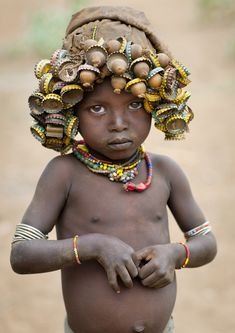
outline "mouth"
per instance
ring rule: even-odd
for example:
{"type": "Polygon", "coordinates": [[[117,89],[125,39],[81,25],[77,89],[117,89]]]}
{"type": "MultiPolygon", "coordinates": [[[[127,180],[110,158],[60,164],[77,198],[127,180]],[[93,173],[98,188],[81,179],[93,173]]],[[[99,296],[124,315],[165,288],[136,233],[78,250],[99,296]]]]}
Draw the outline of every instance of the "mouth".
{"type": "Polygon", "coordinates": [[[132,141],[130,139],[124,138],[117,138],[113,140],[108,143],[108,145],[111,149],[116,150],[121,150],[129,148],[132,144],[132,141]]]}

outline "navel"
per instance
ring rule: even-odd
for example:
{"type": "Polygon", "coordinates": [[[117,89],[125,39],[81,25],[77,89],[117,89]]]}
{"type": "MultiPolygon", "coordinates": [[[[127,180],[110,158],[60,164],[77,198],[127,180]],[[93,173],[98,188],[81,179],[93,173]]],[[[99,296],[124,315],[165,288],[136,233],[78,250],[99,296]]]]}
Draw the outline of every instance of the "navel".
{"type": "Polygon", "coordinates": [[[90,220],[91,223],[95,224],[99,222],[100,220],[100,218],[98,217],[92,217],[90,220]]]}
{"type": "Polygon", "coordinates": [[[134,333],[135,332],[140,333],[140,332],[144,332],[145,328],[145,324],[143,320],[139,320],[135,322],[132,329],[134,333]]]}

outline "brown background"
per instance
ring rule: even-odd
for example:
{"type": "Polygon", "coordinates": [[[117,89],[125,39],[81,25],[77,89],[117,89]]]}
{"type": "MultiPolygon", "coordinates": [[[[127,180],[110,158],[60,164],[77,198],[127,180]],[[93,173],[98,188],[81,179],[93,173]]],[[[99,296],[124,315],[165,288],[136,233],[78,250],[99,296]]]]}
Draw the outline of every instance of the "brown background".
{"type": "MultiPolygon", "coordinates": [[[[209,265],[198,269],[184,270],[178,272],[178,296],[174,313],[176,325],[176,332],[214,332],[235,332],[234,302],[235,298],[234,237],[235,239],[234,212],[235,176],[234,172],[235,72],[235,62],[229,55],[228,51],[235,29],[226,15],[212,22],[202,17],[197,5],[197,1],[189,0],[150,0],[142,1],[118,0],[119,5],[127,4],[144,10],[159,32],[159,36],[168,44],[171,50],[191,70],[193,81],[189,88],[193,94],[190,103],[196,117],[191,126],[191,132],[185,142],[164,142],[161,134],[153,130],[146,144],[147,149],[168,155],[179,162],[189,177],[195,197],[211,222],[218,241],[218,254],[215,261],[209,265]]],[[[27,98],[35,86],[32,69],[37,58],[30,57],[12,60],[2,59],[0,65],[1,136],[0,145],[1,150],[0,219],[0,296],[0,332],[17,333],[37,333],[41,332],[56,333],[63,331],[64,308],[61,296],[59,272],[47,274],[24,276],[16,275],[11,271],[9,263],[10,242],[15,226],[19,221],[33,194],[37,180],[48,160],[56,154],[52,152],[42,149],[29,133],[30,120],[28,115],[27,98]]],[[[39,2],[26,0],[18,1],[1,0],[0,39],[3,44],[8,37],[14,44],[15,38],[19,40],[33,9],[39,6],[39,2]]],[[[182,236],[172,218],[171,221],[172,241],[182,240],[182,236]]],[[[50,6],[62,5],[63,1],[50,0],[50,6]]],[[[99,1],[94,4],[115,4],[115,1],[99,1]]],[[[44,5],[48,1],[40,0],[40,6],[44,5]]]]}

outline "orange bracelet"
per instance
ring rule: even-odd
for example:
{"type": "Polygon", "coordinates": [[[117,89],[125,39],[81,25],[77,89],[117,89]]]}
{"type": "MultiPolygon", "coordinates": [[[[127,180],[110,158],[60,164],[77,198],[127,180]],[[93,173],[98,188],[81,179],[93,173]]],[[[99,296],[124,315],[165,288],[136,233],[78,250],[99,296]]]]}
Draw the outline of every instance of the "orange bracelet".
{"type": "Polygon", "coordinates": [[[189,247],[186,243],[180,242],[178,243],[182,245],[183,245],[185,250],[186,256],[185,260],[183,264],[180,268],[184,268],[188,265],[190,256],[190,252],[189,247]]]}
{"type": "Polygon", "coordinates": [[[77,247],[77,243],[78,235],[75,235],[73,239],[73,248],[77,264],[81,264],[81,261],[80,263],[77,247]]]}

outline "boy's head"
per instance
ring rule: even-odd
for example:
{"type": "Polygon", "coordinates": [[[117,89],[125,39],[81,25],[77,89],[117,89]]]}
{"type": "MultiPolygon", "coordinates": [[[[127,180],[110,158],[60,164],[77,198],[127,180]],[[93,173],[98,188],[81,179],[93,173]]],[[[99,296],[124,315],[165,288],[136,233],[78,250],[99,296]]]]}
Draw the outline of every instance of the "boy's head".
{"type": "Polygon", "coordinates": [[[54,149],[63,153],[70,149],[78,130],[79,119],[76,112],[87,91],[93,90],[95,86],[101,83],[108,77],[114,92],[118,96],[123,91],[130,93],[136,98],[142,100],[145,111],[151,114],[155,122],[156,127],[165,133],[165,139],[181,139],[188,127],[188,123],[193,117],[192,111],[186,104],[190,94],[182,89],[190,82],[188,78],[189,72],[184,66],[171,57],[169,53],[157,38],[152,28],[143,13],[127,7],[118,7],[107,6],[103,7],[90,7],[82,10],[73,16],[67,28],[62,49],[56,50],[52,55],[50,60],[41,60],[35,67],[35,74],[39,81],[39,89],[29,97],[29,104],[31,111],[31,116],[36,120],[31,127],[31,132],[45,147],[54,149]]]}
{"type": "Polygon", "coordinates": [[[145,140],[149,133],[151,125],[151,115],[145,111],[143,104],[143,100],[123,90],[119,95],[115,93],[111,84],[110,78],[106,78],[102,83],[95,86],[93,91],[85,93],[87,94],[78,105],[79,131],[93,155],[102,160],[124,160],[130,158],[137,150],[145,140]]]}

